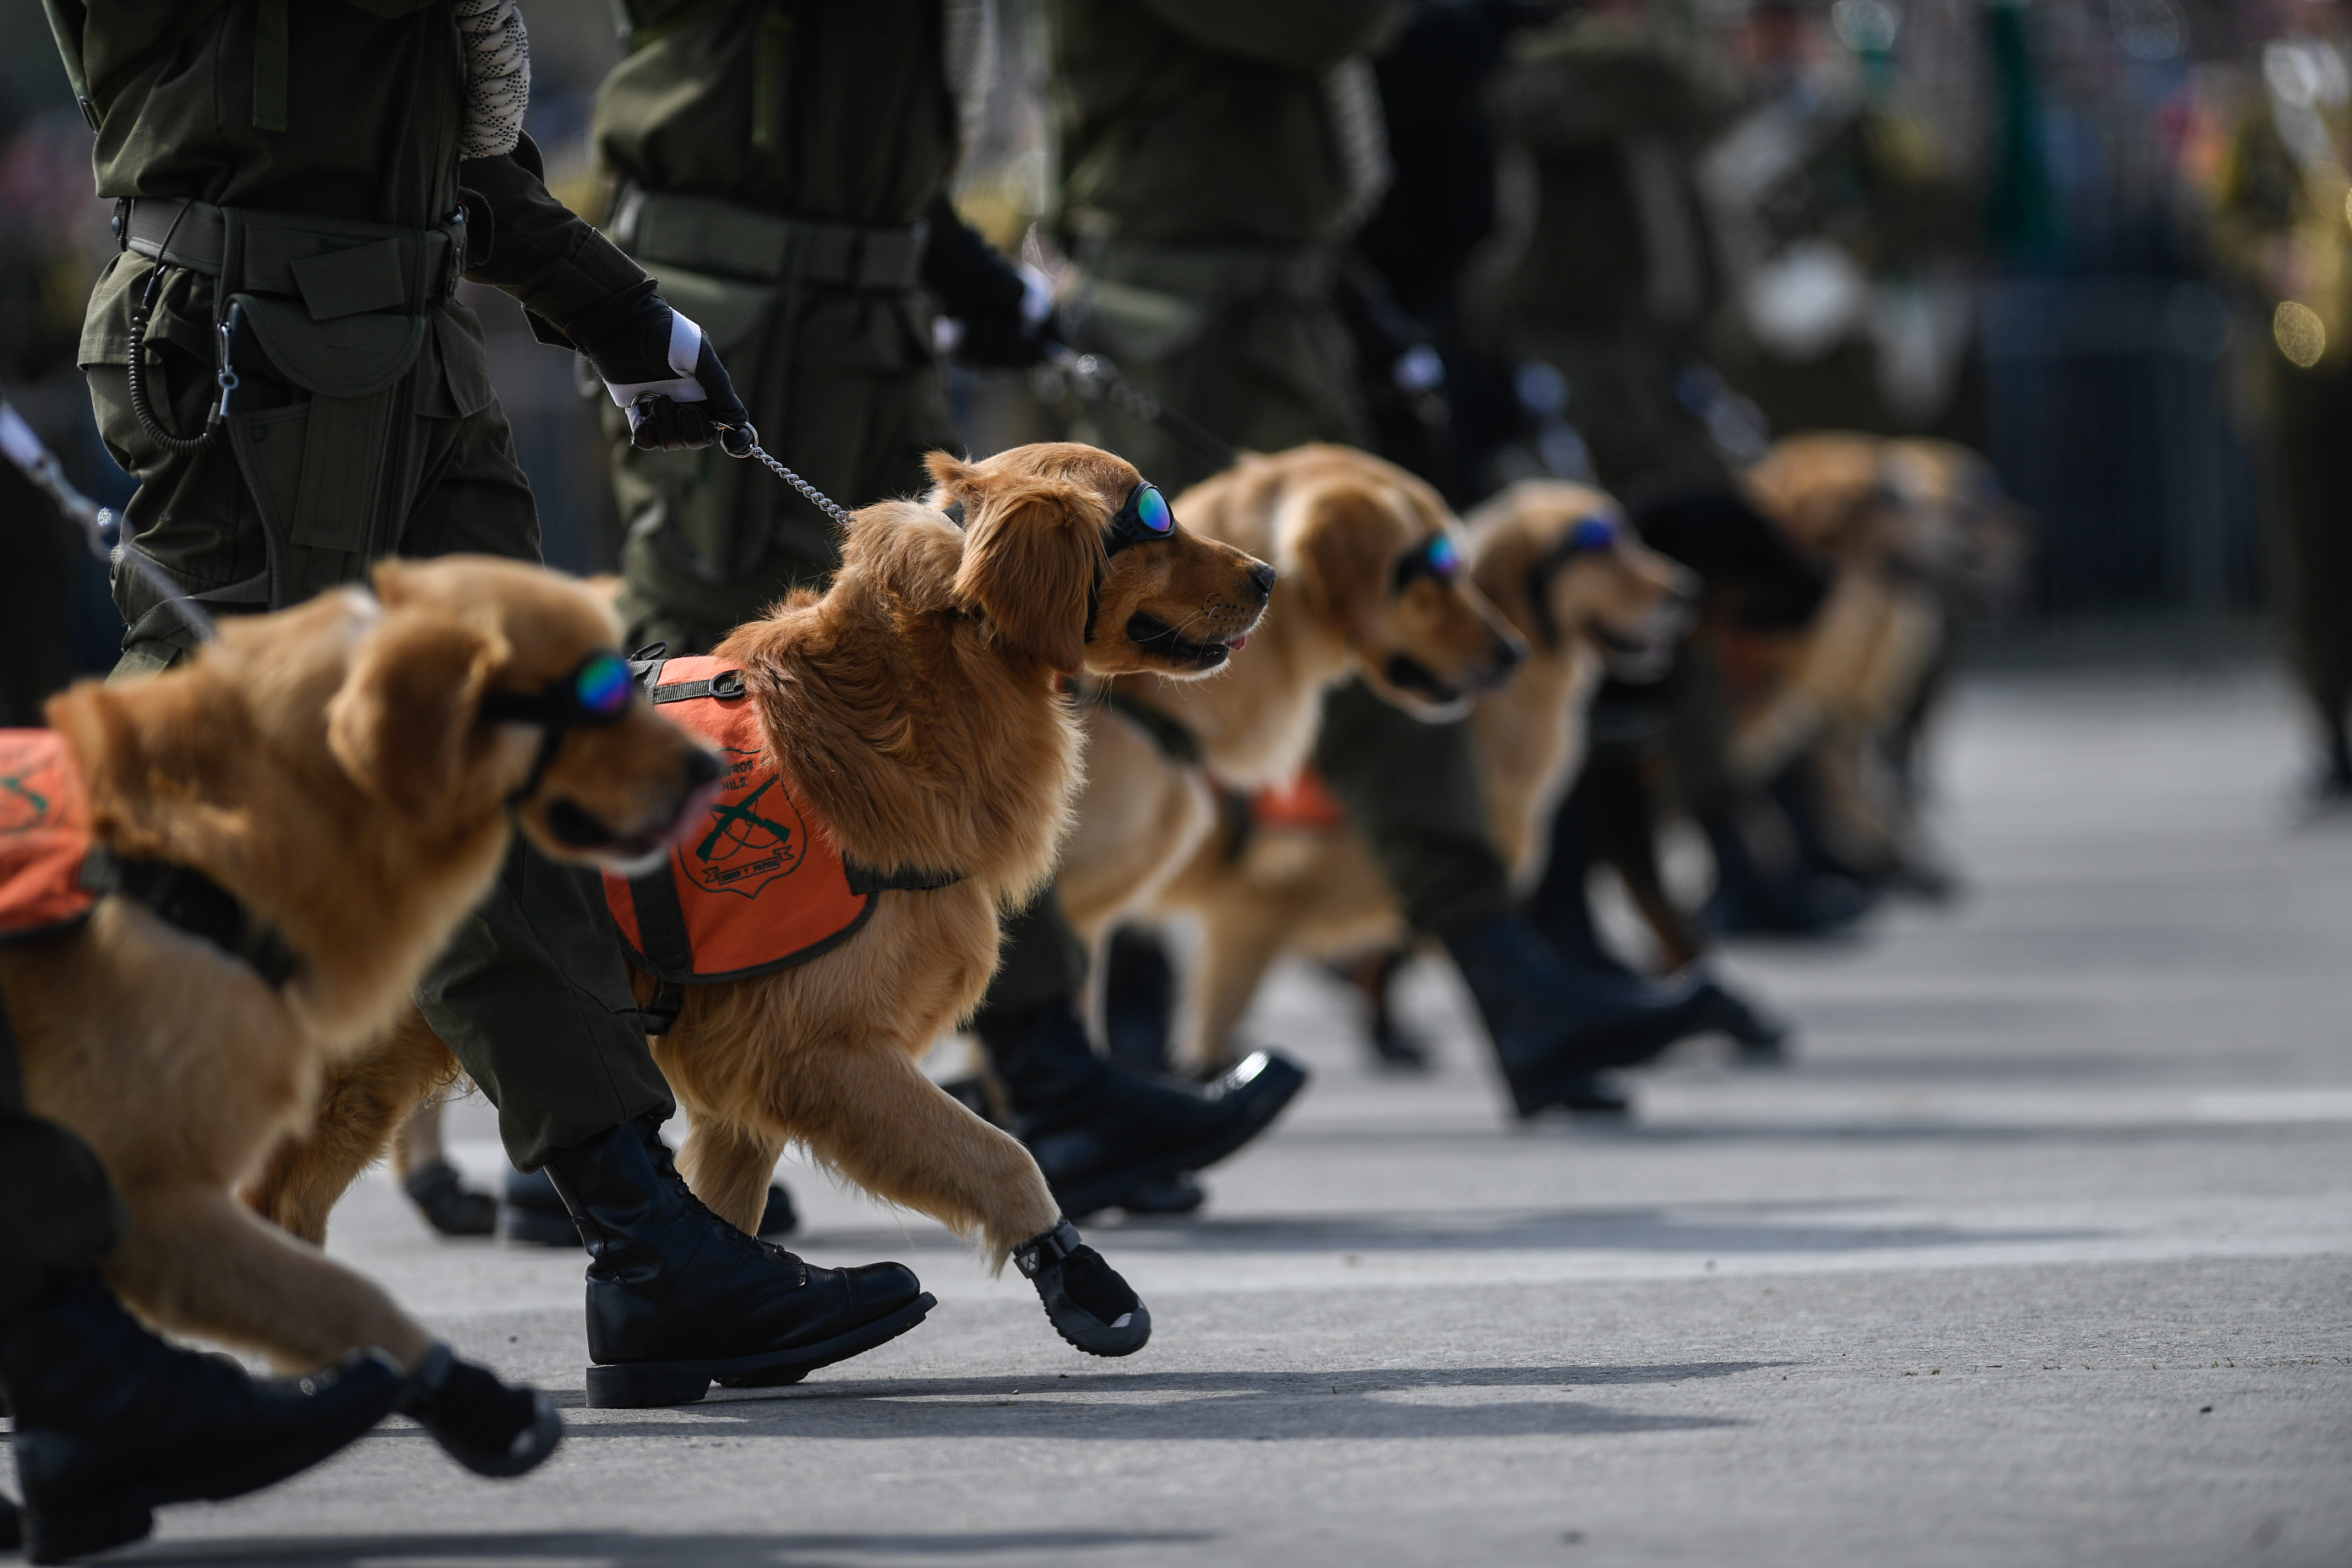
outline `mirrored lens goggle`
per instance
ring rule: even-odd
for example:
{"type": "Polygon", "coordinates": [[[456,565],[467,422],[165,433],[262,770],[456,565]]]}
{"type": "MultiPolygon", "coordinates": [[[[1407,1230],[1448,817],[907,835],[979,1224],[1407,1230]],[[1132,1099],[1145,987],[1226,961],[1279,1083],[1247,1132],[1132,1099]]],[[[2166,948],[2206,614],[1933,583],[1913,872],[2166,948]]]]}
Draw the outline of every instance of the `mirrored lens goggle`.
{"type": "Polygon", "coordinates": [[[1400,592],[1416,578],[1425,576],[1444,582],[1457,575],[1464,562],[1459,542],[1450,532],[1439,532],[1399,560],[1396,571],[1396,587],[1400,592]]]}
{"type": "Polygon", "coordinates": [[[1170,536],[1175,522],[1171,507],[1156,486],[1147,482],[1138,486],[1111,521],[1105,537],[1106,553],[1110,554],[1140,543],[1170,536]]]}

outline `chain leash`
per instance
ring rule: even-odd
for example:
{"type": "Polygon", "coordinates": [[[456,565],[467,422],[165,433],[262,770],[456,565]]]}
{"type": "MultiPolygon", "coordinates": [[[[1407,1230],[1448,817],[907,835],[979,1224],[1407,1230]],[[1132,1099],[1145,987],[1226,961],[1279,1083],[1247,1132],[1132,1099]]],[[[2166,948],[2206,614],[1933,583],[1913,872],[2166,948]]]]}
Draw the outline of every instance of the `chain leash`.
{"type": "Polygon", "coordinates": [[[851,521],[851,513],[765,450],[758,442],[756,427],[747,424],[739,426],[719,426],[719,429],[738,433],[745,438],[745,450],[738,452],[722,441],[720,448],[734,457],[753,458],[762,464],[777,477],[791,486],[837,523],[845,527],[851,521]]]}

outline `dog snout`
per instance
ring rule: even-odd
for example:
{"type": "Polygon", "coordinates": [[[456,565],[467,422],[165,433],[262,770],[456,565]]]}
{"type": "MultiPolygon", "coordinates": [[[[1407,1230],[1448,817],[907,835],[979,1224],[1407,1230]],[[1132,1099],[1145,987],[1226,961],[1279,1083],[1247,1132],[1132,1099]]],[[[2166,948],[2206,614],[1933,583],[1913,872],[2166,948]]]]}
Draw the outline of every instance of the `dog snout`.
{"type": "Polygon", "coordinates": [[[1255,591],[1258,601],[1262,605],[1270,600],[1271,591],[1277,578],[1276,569],[1272,565],[1262,562],[1254,567],[1248,574],[1248,581],[1255,591]]]}
{"type": "Polygon", "coordinates": [[[719,775],[720,765],[717,757],[708,750],[698,747],[688,752],[684,766],[686,786],[689,793],[717,780],[719,775]]]}

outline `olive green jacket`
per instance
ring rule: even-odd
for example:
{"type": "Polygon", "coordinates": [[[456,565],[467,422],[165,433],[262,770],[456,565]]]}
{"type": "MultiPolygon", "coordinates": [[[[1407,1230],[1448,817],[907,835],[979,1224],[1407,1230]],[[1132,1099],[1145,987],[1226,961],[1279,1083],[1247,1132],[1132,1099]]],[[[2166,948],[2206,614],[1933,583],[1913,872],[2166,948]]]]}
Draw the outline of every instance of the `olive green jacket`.
{"type": "MultiPolygon", "coordinates": [[[[456,155],[465,91],[462,47],[448,0],[284,0],[283,72],[271,64],[266,0],[92,0],[80,28],[80,63],[100,121],[93,163],[100,196],[187,197],[263,211],[425,227],[444,222],[459,208],[461,186],[472,195],[467,277],[502,289],[557,325],[644,277],[643,271],[545,191],[528,140],[512,155],[459,163],[456,155]]],[[[442,307],[425,350],[444,370],[425,378],[426,414],[471,414],[491,399],[478,328],[462,308],[442,307]]],[[[111,261],[91,298],[79,358],[83,364],[124,363],[131,300],[154,264],[128,251],[111,261]]],[[[211,360],[212,280],[182,272],[167,285],[152,332],[211,360]]]]}
{"type": "Polygon", "coordinates": [[[1311,245],[1339,240],[1349,195],[1349,180],[1333,118],[1328,75],[1332,68],[1375,47],[1402,12],[1398,0],[1048,0],[1065,184],[1063,223],[1071,234],[1182,245],[1311,245]]]}
{"type": "Polygon", "coordinates": [[[625,181],[646,190],[719,197],[781,216],[874,226],[916,223],[952,174],[959,152],[957,108],[944,72],[940,0],[857,0],[857,4],[796,4],[787,0],[629,0],[637,23],[627,40],[631,53],[607,78],[597,97],[593,137],[603,163],[625,181]]]}

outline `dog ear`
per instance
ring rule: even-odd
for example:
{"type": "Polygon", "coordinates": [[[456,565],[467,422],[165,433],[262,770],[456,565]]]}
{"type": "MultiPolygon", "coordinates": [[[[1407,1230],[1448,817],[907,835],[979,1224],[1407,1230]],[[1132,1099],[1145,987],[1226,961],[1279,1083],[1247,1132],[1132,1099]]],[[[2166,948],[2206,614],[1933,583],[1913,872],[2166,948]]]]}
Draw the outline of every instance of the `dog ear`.
{"type": "Polygon", "coordinates": [[[1297,540],[1305,598],[1319,616],[1335,628],[1352,632],[1365,627],[1388,592],[1393,568],[1391,547],[1395,532],[1375,499],[1358,490],[1333,489],[1312,498],[1297,540]]]}
{"type": "Polygon", "coordinates": [[[1008,640],[1065,673],[1076,673],[1083,665],[1089,600],[1106,565],[1099,503],[1079,487],[1051,478],[984,475],[967,468],[958,476],[967,507],[963,555],[955,581],[956,600],[992,620],[1008,640]]]}
{"type": "Polygon", "coordinates": [[[422,606],[390,609],[359,643],[343,680],[328,706],[329,744],[335,758],[362,791],[415,822],[431,821],[461,788],[473,743],[478,710],[490,675],[511,653],[503,637],[490,629],[422,606]]]}

